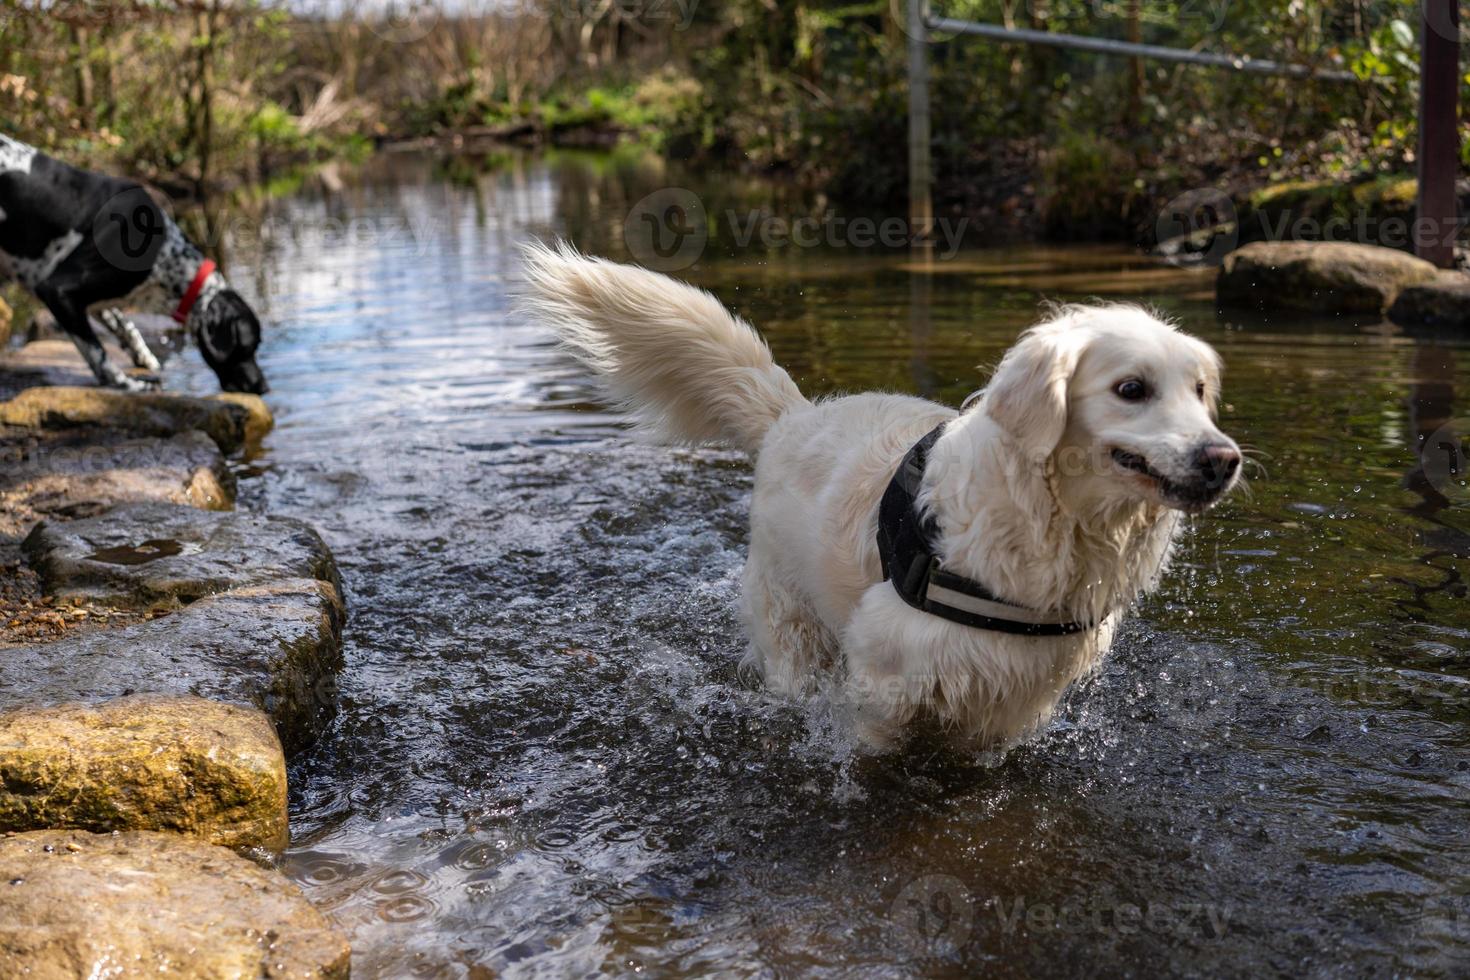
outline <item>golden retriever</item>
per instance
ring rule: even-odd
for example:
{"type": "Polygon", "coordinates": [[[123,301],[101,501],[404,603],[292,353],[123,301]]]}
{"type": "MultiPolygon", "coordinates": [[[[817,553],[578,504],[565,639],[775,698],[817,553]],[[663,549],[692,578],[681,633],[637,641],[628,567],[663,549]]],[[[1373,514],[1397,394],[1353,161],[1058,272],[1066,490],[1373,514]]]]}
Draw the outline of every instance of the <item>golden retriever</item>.
{"type": "Polygon", "coordinates": [[[1133,305],[1066,306],[1025,332],[961,412],[914,396],[869,393],[812,401],[804,397],[753,329],[706,292],[640,268],[582,256],[568,246],[526,246],[527,310],[553,327],[567,349],[599,375],[612,399],[663,440],[736,446],[755,459],[749,556],[743,579],[743,605],[752,641],[748,660],[771,690],[795,697],[833,678],[859,737],[880,751],[894,745],[914,719],[928,715],[969,748],[1005,748],[1047,722],[1068,685],[1096,667],[1110,645],[1119,616],[1160,580],[1183,515],[1206,510],[1236,483],[1241,451],[1215,424],[1221,366],[1214,349],[1133,305]],[[880,543],[880,528],[893,548],[919,552],[913,582],[880,543]],[[922,454],[909,453],[930,432],[922,454]]]}

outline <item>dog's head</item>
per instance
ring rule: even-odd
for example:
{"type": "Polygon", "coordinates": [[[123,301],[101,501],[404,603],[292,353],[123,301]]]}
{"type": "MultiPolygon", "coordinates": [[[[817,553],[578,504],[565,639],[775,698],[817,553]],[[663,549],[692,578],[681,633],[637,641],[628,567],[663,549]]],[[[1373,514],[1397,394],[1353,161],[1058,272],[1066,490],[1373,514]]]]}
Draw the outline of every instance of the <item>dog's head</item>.
{"type": "Polygon", "coordinates": [[[196,337],[199,348],[205,360],[218,376],[223,391],[265,394],[269,387],[255,359],[255,353],[260,341],[260,323],[247,303],[233,289],[224,289],[214,296],[200,314],[196,337]]]}
{"type": "Polygon", "coordinates": [[[1049,460],[1073,497],[1101,502],[1137,498],[1188,512],[1200,512],[1217,502],[1237,481],[1242,457],[1238,446],[1215,425],[1220,385],[1220,358],[1210,346],[1171,327],[1136,306],[1066,306],[1051,320],[1028,330],[1004,358],[983,395],[983,410],[1005,431],[1030,460],[1049,460]]]}

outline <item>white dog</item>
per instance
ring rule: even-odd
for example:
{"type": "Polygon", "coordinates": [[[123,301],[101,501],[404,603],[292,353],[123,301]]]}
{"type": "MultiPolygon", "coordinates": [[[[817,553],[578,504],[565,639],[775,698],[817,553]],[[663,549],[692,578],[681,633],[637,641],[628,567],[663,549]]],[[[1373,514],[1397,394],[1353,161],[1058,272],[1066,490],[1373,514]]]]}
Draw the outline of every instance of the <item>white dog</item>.
{"type": "Polygon", "coordinates": [[[834,669],[860,737],[879,750],[891,746],[909,722],[927,715],[974,748],[1004,748],[1046,723],[1068,685],[1094,668],[1107,651],[1120,616],[1162,576],[1182,514],[1204,511],[1236,483],[1241,451],[1214,423],[1221,364],[1213,349],[1133,306],[1069,306],[1027,331],[961,412],[912,396],[869,393],[813,402],[804,397],[755,332],[707,293],[640,268],[583,257],[568,246],[526,248],[529,311],[550,323],[570,351],[598,373],[616,401],[665,441],[735,445],[755,458],[750,550],[742,587],[754,663],[770,689],[789,695],[807,694],[834,669]]]}

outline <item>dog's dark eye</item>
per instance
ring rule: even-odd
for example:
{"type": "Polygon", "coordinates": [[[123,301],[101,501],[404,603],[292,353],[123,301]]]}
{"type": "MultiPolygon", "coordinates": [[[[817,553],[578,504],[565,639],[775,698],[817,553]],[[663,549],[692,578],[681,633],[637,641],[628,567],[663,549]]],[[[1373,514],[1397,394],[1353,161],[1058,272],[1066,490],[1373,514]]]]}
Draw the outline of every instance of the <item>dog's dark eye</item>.
{"type": "Polygon", "coordinates": [[[1197,383],[1196,388],[1196,393],[1198,398],[1203,401],[1205,399],[1206,387],[1203,381],[1197,383]]]}
{"type": "Polygon", "coordinates": [[[1114,389],[1116,395],[1126,401],[1140,401],[1146,398],[1149,392],[1147,386],[1141,379],[1127,379],[1118,383],[1114,389]]]}

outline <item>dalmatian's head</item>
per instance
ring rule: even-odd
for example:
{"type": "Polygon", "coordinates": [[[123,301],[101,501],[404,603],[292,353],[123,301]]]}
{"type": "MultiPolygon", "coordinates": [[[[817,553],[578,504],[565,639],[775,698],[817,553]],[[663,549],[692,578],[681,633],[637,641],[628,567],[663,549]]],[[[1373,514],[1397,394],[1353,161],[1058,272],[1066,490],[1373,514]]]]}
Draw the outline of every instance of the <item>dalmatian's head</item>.
{"type": "Polygon", "coordinates": [[[255,359],[255,353],[260,341],[260,323],[247,303],[233,289],[223,289],[214,296],[200,313],[196,336],[198,346],[205,360],[218,376],[224,391],[265,394],[269,387],[255,359]]]}

